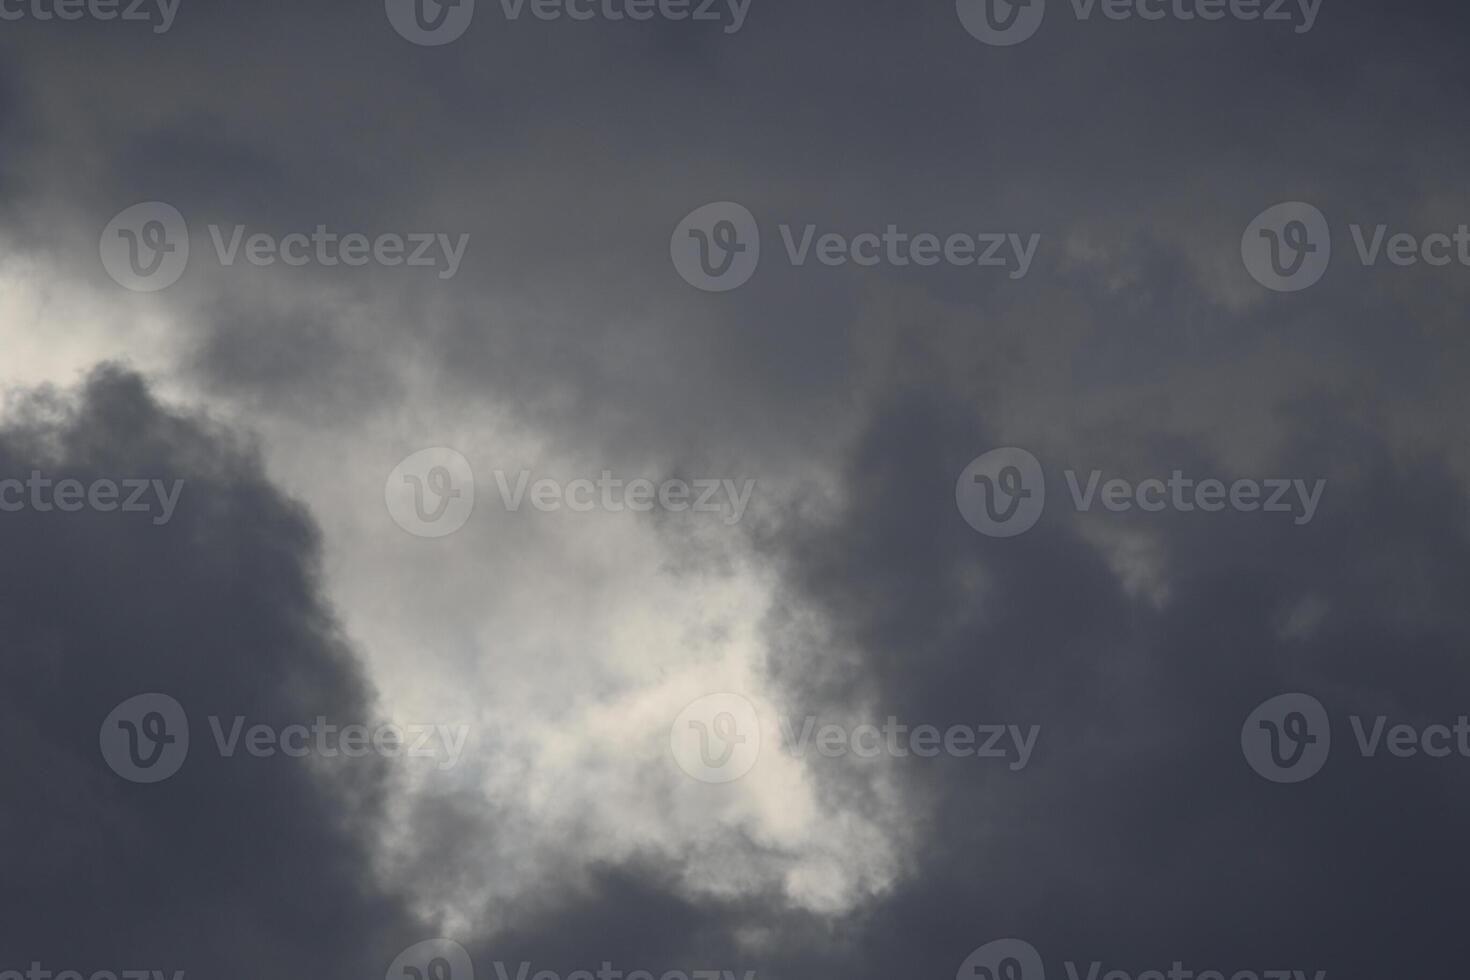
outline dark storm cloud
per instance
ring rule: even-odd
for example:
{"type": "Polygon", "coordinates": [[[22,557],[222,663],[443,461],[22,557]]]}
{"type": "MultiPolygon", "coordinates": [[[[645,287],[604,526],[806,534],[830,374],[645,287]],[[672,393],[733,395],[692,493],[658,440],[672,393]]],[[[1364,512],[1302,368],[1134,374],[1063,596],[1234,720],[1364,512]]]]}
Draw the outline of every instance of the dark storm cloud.
{"type": "MultiPolygon", "coordinates": [[[[1332,978],[1449,974],[1465,800],[1454,763],[1335,761],[1312,783],[1286,791],[1257,779],[1239,758],[1238,725],[1259,700],[1285,690],[1315,690],[1337,715],[1384,704],[1430,721],[1460,713],[1465,639],[1463,494],[1449,456],[1463,429],[1445,408],[1463,397],[1462,272],[1355,275],[1342,263],[1306,297],[1260,297],[1238,265],[1238,235],[1258,210],[1283,199],[1312,199],[1335,220],[1419,224],[1439,200],[1465,200],[1463,5],[1326,3],[1309,36],[1249,25],[1075,23],[1060,0],[1039,37],[1010,51],[983,47],[959,29],[951,4],[757,1],[738,36],[681,25],[510,24],[485,0],[467,37],[443,49],[416,49],[391,32],[379,4],[185,4],[167,36],[103,25],[27,24],[0,32],[0,192],[11,231],[56,254],[57,269],[111,291],[96,262],[97,231],[124,205],[168,199],[190,218],[197,258],[171,297],[195,324],[172,351],[185,377],[256,410],[339,424],[401,400],[403,363],[427,361],[444,397],[508,403],[568,445],[710,475],[707,459],[770,467],[819,451],[836,460],[847,508],[750,520],[789,594],[791,622],[811,607],[836,627],[836,643],[814,646],[776,613],[774,669],[793,704],[818,711],[866,700],[915,722],[1009,721],[1044,726],[1035,764],[1019,775],[947,759],[900,768],[924,847],[895,893],[835,926],[790,913],[776,895],[725,903],[679,899],[673,869],[642,861],[596,871],[510,915],[497,941],[469,941],[484,980],[491,960],[529,959],[553,968],[747,966],[737,933],[766,935],[762,976],[944,977],[988,938],[1023,935],[1049,956],[1147,966],[1330,969],[1332,978]],[[1322,514],[1304,529],[1226,515],[1117,520],[1161,537],[1169,599],[1161,608],[1128,593],[1102,553],[1057,512],[1016,542],[980,539],[954,513],[952,480],[967,460],[1020,430],[1078,456],[1219,469],[1222,449],[1251,445],[1300,476],[1332,479],[1322,514]],[[1041,232],[1036,270],[1016,284],[938,271],[789,269],[780,254],[778,225],[1041,232]],[[466,266],[453,282],[377,270],[211,270],[207,221],[269,229],[472,233],[466,266]],[[761,219],[767,255],[751,284],[724,297],[693,292],[669,267],[668,235],[687,211],[723,198],[745,202],[761,219]],[[1420,460],[1389,452],[1398,411],[1432,420],[1420,460]],[[1328,609],[1317,633],[1287,639],[1279,625],[1308,599],[1328,609]],[[1200,417],[1180,433],[1181,403],[1200,417]]],[[[319,594],[311,521],[271,487],[236,436],[158,407],[132,376],[107,371],[0,438],[4,469],[187,479],[178,514],[166,527],[99,513],[2,515],[7,778],[4,877],[28,883],[0,918],[5,955],[90,968],[141,961],[205,976],[378,976],[398,949],[425,936],[368,871],[387,776],[366,765],[327,782],[276,760],[190,768],[157,788],[123,784],[97,758],[96,723],[127,695],[165,689],[197,714],[361,717],[372,699],[319,594]]],[[[425,891],[483,831],[481,814],[455,798],[424,805],[411,877],[425,891]]],[[[816,760],[826,793],[863,807],[867,781],[816,760]]]]}
{"type": "MultiPolygon", "coordinates": [[[[1466,161],[1456,117],[1465,82],[1446,69],[1457,12],[1327,6],[1312,33],[1300,37],[1259,25],[1077,22],[1062,7],[1034,40],[1011,51],[985,48],[959,29],[950,6],[815,4],[757,6],[739,35],[702,35],[696,26],[505,23],[497,4],[482,4],[471,32],[445,49],[417,49],[392,33],[376,6],[188,8],[167,37],[130,40],[149,60],[116,65],[119,91],[85,95],[126,106],[131,125],[89,125],[108,172],[86,195],[95,226],[131,200],[165,195],[196,221],[247,221],[279,232],[319,224],[472,232],[466,270],[451,283],[336,271],[331,280],[369,303],[392,302],[396,314],[386,323],[340,322],[330,329],[372,338],[385,361],[428,354],[465,395],[508,400],[539,419],[609,449],[695,455],[712,442],[747,455],[774,441],[820,439],[838,407],[872,295],[919,287],[971,313],[976,332],[956,345],[984,344],[990,323],[1045,291],[1074,289],[1085,308],[1116,301],[1106,277],[1077,283],[1063,256],[1068,233],[1083,227],[1140,277],[1117,321],[1093,324],[1103,343],[1126,330],[1238,332],[1207,291],[1180,242],[1213,243],[1228,261],[1246,221],[1277,199],[1312,198],[1336,219],[1411,220],[1420,194],[1451,183],[1466,161]],[[1003,284],[953,271],[785,269],[775,224],[810,221],[850,232],[891,223],[939,231],[990,226],[1044,234],[1036,271],[1024,282],[1003,284]],[[744,202],[762,219],[768,256],[753,283],[727,298],[696,294],[670,273],[668,232],[695,205],[726,198],[744,202]],[[195,75],[213,81],[207,92],[177,81],[195,75]],[[209,55],[227,37],[231,58],[209,55]]],[[[206,285],[195,303],[214,349],[248,335],[261,355],[200,361],[210,380],[251,384],[256,362],[299,364],[275,383],[313,398],[312,371],[330,374],[339,344],[294,345],[287,332],[255,331],[235,303],[215,304],[206,285]]],[[[1378,357],[1393,341],[1361,304],[1369,285],[1336,277],[1313,296],[1323,334],[1305,343],[1350,344],[1349,357],[1378,357]]],[[[1140,371],[1198,358],[1202,352],[1127,347],[1140,371]]],[[[288,288],[318,272],[275,269],[271,280],[288,288]]],[[[42,45],[63,45],[59,31],[30,33],[42,45]]],[[[1453,288],[1441,281],[1419,304],[1453,288]]]]}
{"type": "MultiPolygon", "coordinates": [[[[1322,510],[1308,526],[1282,526],[1255,514],[1072,515],[1059,485],[1039,526],[1017,539],[989,539],[970,531],[951,505],[953,481],[972,454],[995,444],[981,419],[967,419],[964,402],[895,392],[881,407],[847,465],[853,506],[832,524],[803,534],[793,521],[775,552],[787,566],[792,609],[821,608],[836,630],[829,644],[785,643],[774,658],[797,710],[831,715],[871,697],[877,714],[938,725],[1004,721],[1043,726],[1035,761],[1021,774],[968,759],[908,760],[903,771],[908,799],[931,804],[916,874],[867,912],[856,966],[843,975],[947,977],[975,946],[1016,935],[1035,944],[1059,977],[1065,959],[1136,972],[1181,961],[1193,969],[1325,969],[1333,977],[1452,976],[1459,968],[1459,891],[1470,866],[1460,835],[1470,807],[1462,759],[1360,759],[1353,749],[1348,713],[1451,725],[1466,712],[1470,626],[1463,599],[1470,568],[1463,488],[1439,456],[1403,458],[1373,433],[1334,419],[1326,406],[1301,421],[1282,460],[1304,475],[1331,474],[1322,510]],[[1238,737],[1248,712],[1268,697],[1295,690],[1316,694],[1333,715],[1334,754],[1323,773],[1301,786],[1272,785],[1246,767],[1238,737]],[[1077,528],[1107,521],[1163,537],[1171,596],[1162,607],[1129,594],[1077,528]],[[1293,610],[1309,600],[1324,612],[1314,629],[1287,631],[1293,610]]],[[[1183,445],[1143,446],[1148,458],[1198,473],[1229,471],[1183,445]]],[[[829,761],[825,774],[835,794],[860,776],[829,761]]]]}
{"type": "Polygon", "coordinates": [[[246,717],[278,726],[325,716],[337,722],[372,722],[372,696],[319,591],[316,532],[305,514],[270,485],[252,448],[216,424],[160,407],[139,377],[120,369],[103,367],[76,392],[39,392],[0,432],[0,469],[5,477],[94,480],[140,477],[185,480],[176,513],[162,526],[137,513],[19,511],[0,515],[6,559],[0,572],[4,738],[0,738],[6,799],[0,853],[8,888],[0,923],[0,958],[5,968],[112,970],[151,968],[201,977],[379,977],[399,948],[421,937],[411,916],[375,883],[370,846],[381,820],[386,771],[364,761],[325,774],[296,759],[213,758],[207,715],[246,717]],[[175,776],[157,785],[134,785],[110,771],[99,751],[99,727],[114,705],[153,690],[173,695],[190,715],[192,756],[175,776]]]}
{"type": "MultiPolygon", "coordinates": [[[[26,479],[34,469],[55,480],[183,479],[177,511],[161,526],[144,514],[23,510],[2,515],[7,560],[0,574],[4,738],[0,738],[7,789],[0,860],[12,889],[0,917],[0,967],[84,971],[150,968],[197,977],[380,977],[398,951],[439,931],[407,911],[408,897],[378,880],[387,796],[403,789],[380,764],[363,760],[317,768],[300,759],[218,758],[205,718],[241,716],[279,728],[323,716],[337,724],[375,719],[374,697],[320,592],[317,531],[309,517],[268,482],[251,442],[218,422],[161,406],[137,374],[103,366],[75,391],[13,392],[14,415],[0,434],[0,477],[26,479]],[[140,693],[165,691],[184,705],[190,720],[190,755],[178,773],[156,785],[133,785],[109,769],[98,749],[98,726],[117,704],[140,693]]],[[[787,933],[772,917],[779,897],[699,904],[677,897],[677,868],[665,860],[635,859],[620,867],[565,869],[567,884],[496,914],[497,936],[475,940],[491,919],[462,934],[483,979],[528,961],[538,970],[598,969],[605,961],[626,970],[765,969],[806,944],[789,935],[760,957],[736,950],[730,926],[749,921],[787,933]]],[[[430,899],[468,873],[462,859],[486,832],[487,802],[450,791],[415,800],[408,841],[391,857],[402,883],[430,899]]]]}
{"type": "MultiPolygon", "coordinates": [[[[394,34],[378,6],[187,6],[168,36],[81,35],[113,81],[107,90],[58,77],[47,101],[107,166],[81,190],[94,228],[125,204],[159,195],[180,207],[195,225],[196,251],[208,252],[202,221],[246,222],[280,233],[326,223],[369,231],[414,227],[473,234],[466,269],[451,283],[336,269],[330,280],[368,303],[392,303],[392,319],[331,325],[351,337],[369,336],[385,362],[428,355],[465,396],[501,399],[604,448],[697,456],[710,441],[746,456],[786,441],[821,439],[838,407],[872,296],[918,287],[971,312],[977,330],[1043,291],[1075,287],[1064,257],[1068,234],[1081,227],[1108,245],[1110,263],[1174,254],[1173,262],[1146,262],[1136,295],[1194,289],[1196,270],[1180,244],[1214,243],[1228,261],[1246,221],[1278,199],[1312,198],[1336,219],[1411,220],[1420,194],[1451,183],[1466,161],[1456,118],[1465,80],[1448,69],[1459,8],[1326,7],[1311,33],[1300,36],[1259,24],[1079,23],[1061,3],[1038,37],[1014,49],[987,49],[960,29],[951,6],[817,4],[756,5],[740,34],[702,33],[699,25],[506,22],[497,3],[481,3],[470,33],[445,48],[416,48],[394,34]],[[1036,270],[1025,282],[1004,284],[954,271],[783,269],[776,223],[810,221],[849,232],[893,223],[942,232],[986,226],[1044,234],[1036,270]],[[694,294],[669,269],[668,233],[689,209],[720,198],[745,202],[762,220],[768,255],[754,282],[730,297],[694,294]]],[[[287,404],[314,397],[313,372],[332,374],[340,343],[293,344],[286,332],[256,332],[235,303],[215,304],[199,261],[183,286],[214,349],[247,335],[263,350],[257,357],[198,361],[211,382],[254,384],[257,362],[300,365],[273,384],[301,389],[287,404]]],[[[1366,285],[1345,291],[1340,281],[1321,287],[1322,321],[1361,339],[1351,356],[1378,356],[1387,343],[1376,319],[1357,314],[1366,285]]],[[[1172,332],[1181,306],[1197,332],[1223,317],[1207,291],[1141,312],[1172,332]]],[[[28,24],[31,65],[45,77],[45,52],[65,53],[74,36],[28,24]]],[[[274,269],[269,281],[289,290],[321,271],[274,269]]],[[[1107,277],[1079,285],[1082,304],[1108,303],[1107,277]]],[[[75,243],[85,269],[95,265],[94,240],[75,243]]],[[[1136,349],[1134,362],[1156,366],[1173,358],[1136,349]]],[[[392,398],[392,388],[364,385],[365,397],[392,398]]]]}

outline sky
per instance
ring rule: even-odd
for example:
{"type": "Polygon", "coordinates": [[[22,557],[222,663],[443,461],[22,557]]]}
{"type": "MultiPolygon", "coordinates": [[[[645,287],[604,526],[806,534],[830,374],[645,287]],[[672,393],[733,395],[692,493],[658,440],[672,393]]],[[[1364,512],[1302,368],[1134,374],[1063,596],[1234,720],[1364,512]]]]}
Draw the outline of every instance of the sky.
{"type": "Polygon", "coordinates": [[[0,980],[1245,980],[1463,976],[1470,803],[1470,398],[1470,204],[1463,5],[1342,0],[873,0],[317,0],[0,0],[0,857],[0,980]]]}

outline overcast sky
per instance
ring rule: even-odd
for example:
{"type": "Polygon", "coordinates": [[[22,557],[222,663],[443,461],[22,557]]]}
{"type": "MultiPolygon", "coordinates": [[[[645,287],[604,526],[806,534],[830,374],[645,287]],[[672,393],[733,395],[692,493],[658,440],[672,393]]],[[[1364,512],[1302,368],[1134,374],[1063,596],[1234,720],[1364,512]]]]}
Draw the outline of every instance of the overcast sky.
{"type": "Polygon", "coordinates": [[[1470,804],[1469,213],[1464,5],[1343,0],[1065,0],[854,3],[835,0],[421,0],[282,2],[0,0],[0,882],[0,980],[157,971],[159,980],[503,980],[588,980],[575,971],[792,980],[1220,979],[1295,970],[1302,980],[1463,977],[1470,804]]]}

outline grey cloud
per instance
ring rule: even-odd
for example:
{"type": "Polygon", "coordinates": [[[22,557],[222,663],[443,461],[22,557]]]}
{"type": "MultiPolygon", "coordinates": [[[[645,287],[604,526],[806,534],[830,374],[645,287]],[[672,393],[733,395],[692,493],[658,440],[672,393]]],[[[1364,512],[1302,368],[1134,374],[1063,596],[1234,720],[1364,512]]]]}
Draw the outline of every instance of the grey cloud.
{"type": "MultiPolygon", "coordinates": [[[[803,534],[788,526],[771,550],[788,571],[791,608],[818,607],[837,632],[831,644],[778,644],[776,662],[798,706],[832,714],[875,697],[878,709],[917,724],[1009,720],[1039,723],[1044,733],[1037,759],[1022,775],[954,759],[907,767],[901,777],[924,822],[918,872],[867,913],[860,976],[944,975],[987,939],[1021,935],[1039,947],[1052,970],[1065,958],[1134,970],[1181,960],[1197,969],[1250,969],[1249,963],[1294,963],[1350,978],[1398,968],[1435,976],[1454,971],[1455,894],[1466,867],[1457,829],[1469,804],[1455,765],[1353,758],[1345,718],[1354,711],[1452,723],[1464,710],[1466,620],[1460,598],[1470,561],[1462,486],[1440,458],[1397,459],[1377,435],[1321,417],[1294,432],[1293,465],[1334,474],[1324,510],[1308,528],[1273,527],[1255,515],[1146,515],[1165,541],[1172,597],[1161,607],[1128,596],[1073,521],[1112,519],[1049,512],[1034,530],[1014,540],[990,540],[970,531],[943,501],[971,451],[989,447],[984,426],[962,424],[963,402],[894,393],[847,464],[854,504],[835,524],[803,534]],[[1325,772],[1289,795],[1250,772],[1240,755],[1239,727],[1253,706],[1275,693],[1312,691],[1328,705],[1340,741],[1325,772]],[[1327,611],[1306,635],[1285,636],[1279,626],[1307,598],[1327,611]],[[1411,879],[1416,900],[1406,908],[1399,889],[1411,879]]],[[[865,785],[863,773],[828,765],[835,793],[865,785]]],[[[1184,465],[1210,463],[1175,446],[1171,458],[1184,465]]]]}
{"type": "MultiPolygon", "coordinates": [[[[163,343],[175,380],[215,399],[234,417],[319,430],[324,445],[398,446],[396,426],[424,409],[500,408],[543,443],[621,471],[760,479],[742,527],[783,599],[767,622],[772,671],[789,705],[837,711],[868,702],[916,721],[1041,723],[1044,735],[1025,774],[946,763],[897,770],[914,850],[895,889],[835,923],[792,908],[777,894],[695,900],[652,855],[592,868],[555,866],[525,908],[486,908],[468,940],[479,963],[529,959],[563,971],[615,958],[643,968],[759,964],[763,976],[946,977],[983,940],[1022,934],[1052,957],[1241,970],[1275,962],[1344,977],[1451,973],[1464,801],[1452,767],[1347,760],[1290,796],[1254,778],[1238,758],[1238,720],[1264,696],[1311,688],[1340,713],[1379,706],[1433,719],[1461,711],[1465,532],[1463,275],[1352,270],[1345,223],[1465,221],[1461,5],[1325,5],[1310,35],[1241,24],[1080,24],[1055,0],[1039,37],[1013,50],[987,49],[958,28],[951,4],[761,3],[735,37],[686,25],[508,24],[483,0],[470,34],[444,49],[418,49],[394,35],[377,4],[189,4],[167,36],[29,23],[0,39],[0,229],[56,274],[140,310],[96,269],[96,233],[121,207],[156,196],[181,207],[206,253],[205,223],[471,234],[466,264],[451,283],[401,270],[217,269],[200,260],[160,302],[178,323],[163,343]],[[1331,480],[1318,516],[1299,530],[1230,517],[1115,520],[1157,543],[1168,600],[1158,605],[1130,593],[1085,524],[1055,512],[1014,543],[974,537],[952,507],[953,476],[978,452],[1013,442],[1058,462],[1280,469],[1331,480]],[[939,270],[793,270],[778,258],[780,221],[852,232],[879,227],[1042,234],[1034,270],[1016,283],[939,270]],[[1325,282],[1300,296],[1263,295],[1239,267],[1239,233],[1266,205],[1300,197],[1330,216],[1342,250],[1325,282]],[[688,289],[668,263],[668,234],[688,210],[722,198],[744,202],[761,220],[768,254],[750,285],[718,298],[688,289]],[[837,504],[806,487],[825,478],[842,492],[837,504]]],[[[89,720],[138,689],[171,688],[190,704],[350,714],[371,709],[371,693],[324,599],[312,519],[268,484],[249,444],[214,423],[161,410],[137,379],[109,370],[4,432],[5,461],[188,478],[169,526],[8,518],[8,766],[43,804],[5,811],[8,877],[36,883],[30,902],[7,903],[2,946],[58,961],[175,949],[191,973],[373,975],[419,933],[410,896],[472,890],[484,839],[514,851],[514,807],[473,792],[414,800],[421,837],[394,850],[404,892],[369,883],[373,834],[398,789],[369,766],[336,783],[271,771],[193,774],[146,796],[100,770],[89,720]]],[[[464,664],[497,678],[535,665],[538,634],[483,649],[476,623],[446,625],[464,664]]],[[[818,759],[811,772],[839,811],[879,811],[885,790],[868,773],[818,759]]],[[[657,517],[672,572],[725,565],[731,546],[699,539],[692,522],[657,517]]],[[[557,557],[523,523],[493,575],[555,578],[557,557]]],[[[433,608],[467,567],[434,556],[393,606],[433,608]]],[[[592,602],[590,586],[546,603],[548,622],[592,602]]]]}
{"type": "Polygon", "coordinates": [[[25,888],[6,901],[0,937],[7,969],[38,961],[53,969],[163,968],[226,978],[302,972],[323,976],[376,975],[423,927],[374,880],[370,850],[390,783],[386,772],[366,763],[327,776],[269,759],[222,765],[198,752],[173,779],[153,787],[128,784],[108,769],[98,751],[98,728],[113,706],[136,694],[157,690],[174,696],[191,716],[196,748],[206,741],[205,715],[242,713],[277,726],[321,715],[344,721],[372,720],[372,695],[319,592],[316,532],[301,511],[268,483],[249,444],[215,424],[160,407],[137,375],[103,367],[74,392],[39,392],[0,428],[0,470],[92,479],[144,474],[186,481],[173,521],[157,527],[144,514],[7,512],[0,621],[5,625],[3,768],[10,788],[0,858],[9,881],[25,888]]]}

